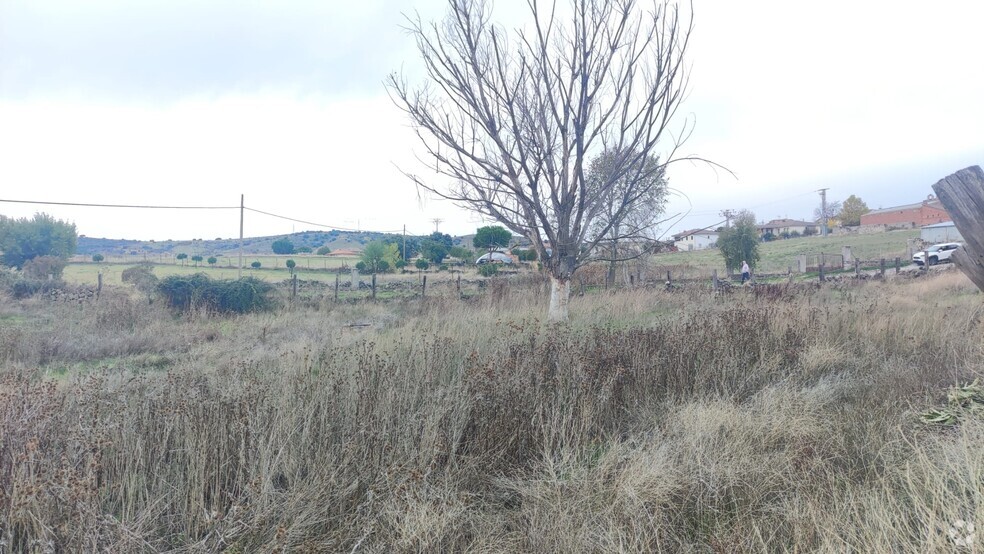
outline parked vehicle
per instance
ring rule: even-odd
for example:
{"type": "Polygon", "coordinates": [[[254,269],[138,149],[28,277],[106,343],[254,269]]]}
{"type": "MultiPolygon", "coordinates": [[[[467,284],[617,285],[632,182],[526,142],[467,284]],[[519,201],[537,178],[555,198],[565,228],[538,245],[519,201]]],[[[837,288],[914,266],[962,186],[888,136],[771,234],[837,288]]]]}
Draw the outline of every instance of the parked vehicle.
{"type": "Polygon", "coordinates": [[[928,252],[929,257],[928,264],[931,266],[939,263],[952,261],[951,257],[954,251],[961,247],[960,243],[950,242],[952,243],[942,243],[931,246],[923,251],[918,252],[913,255],[912,259],[915,264],[922,266],[925,262],[924,258],[928,252]]]}
{"type": "Polygon", "coordinates": [[[496,251],[491,253],[491,258],[489,253],[487,253],[478,258],[475,263],[480,265],[488,263],[495,263],[512,264],[513,260],[512,257],[505,253],[496,251]]]}

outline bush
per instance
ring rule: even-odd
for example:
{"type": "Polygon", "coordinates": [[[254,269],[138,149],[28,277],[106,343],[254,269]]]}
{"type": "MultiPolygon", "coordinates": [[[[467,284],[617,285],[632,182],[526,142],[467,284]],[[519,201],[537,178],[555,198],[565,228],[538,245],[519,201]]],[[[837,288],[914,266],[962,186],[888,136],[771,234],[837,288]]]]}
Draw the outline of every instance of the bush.
{"type": "Polygon", "coordinates": [[[763,233],[762,240],[765,242],[770,242],[776,239],[776,237],[773,233],[769,232],[768,232],[764,234],[763,233]]]}
{"type": "Polygon", "coordinates": [[[498,271],[498,268],[495,264],[489,263],[478,266],[478,272],[480,276],[487,277],[491,277],[497,275],[498,271]]]}
{"type": "Polygon", "coordinates": [[[288,259],[285,264],[291,274],[293,274],[294,270],[296,266],[296,262],[292,259],[288,259]]]}
{"type": "Polygon", "coordinates": [[[130,283],[134,285],[137,290],[149,294],[155,291],[159,282],[158,278],[153,273],[153,267],[149,264],[132,267],[122,271],[121,276],[122,283],[130,283]]]}
{"type": "Polygon", "coordinates": [[[295,253],[310,253],[312,252],[312,248],[307,246],[301,246],[296,248],[295,249],[295,253]]]}
{"type": "Polygon", "coordinates": [[[317,249],[316,254],[321,256],[328,255],[331,251],[330,247],[325,246],[321,246],[321,247],[317,249]]]}
{"type": "Polygon", "coordinates": [[[23,267],[24,275],[28,278],[33,279],[46,280],[50,274],[56,279],[60,279],[66,266],[66,262],[63,258],[56,256],[39,256],[24,262],[23,267]]]}
{"type": "Polygon", "coordinates": [[[160,282],[157,289],[172,308],[182,310],[200,307],[224,313],[242,313],[258,311],[270,307],[271,303],[267,295],[272,289],[271,285],[261,280],[251,277],[234,280],[213,280],[203,273],[188,276],[173,275],[167,277],[160,282]]]}
{"type": "Polygon", "coordinates": [[[217,262],[218,261],[216,257],[212,256],[214,257],[210,257],[207,259],[207,263],[210,265],[215,265],[217,262]]]}
{"type": "Polygon", "coordinates": [[[276,254],[285,255],[294,254],[294,248],[293,243],[289,240],[285,238],[273,242],[271,246],[273,251],[276,254]]]}
{"type": "Polygon", "coordinates": [[[105,257],[101,254],[93,254],[91,258],[92,261],[98,263],[104,261],[105,257]]]}
{"type": "Polygon", "coordinates": [[[262,264],[258,261],[255,261],[250,264],[250,266],[254,269],[258,269],[260,268],[262,264]]]}
{"type": "Polygon", "coordinates": [[[58,220],[47,214],[38,213],[31,219],[12,219],[0,215],[0,250],[4,264],[22,269],[28,260],[43,256],[66,258],[74,253],[76,248],[77,236],[75,225],[64,221],[58,220]]]}
{"type": "Polygon", "coordinates": [[[429,268],[429,264],[427,260],[423,259],[417,259],[415,263],[415,267],[420,270],[425,271],[429,268]]]}

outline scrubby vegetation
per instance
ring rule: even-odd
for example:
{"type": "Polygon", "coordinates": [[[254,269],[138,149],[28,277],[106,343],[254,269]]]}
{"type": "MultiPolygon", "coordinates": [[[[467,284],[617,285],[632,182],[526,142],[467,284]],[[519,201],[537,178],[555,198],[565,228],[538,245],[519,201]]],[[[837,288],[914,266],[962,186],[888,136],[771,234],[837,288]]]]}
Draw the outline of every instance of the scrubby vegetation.
{"type": "Polygon", "coordinates": [[[984,523],[984,418],[969,409],[954,425],[928,424],[920,415],[947,403],[948,392],[979,377],[984,369],[983,299],[958,272],[933,277],[816,287],[744,289],[716,297],[705,291],[633,290],[574,298],[568,325],[547,326],[538,319],[547,301],[542,286],[495,286],[470,301],[433,295],[422,301],[286,304],[277,311],[223,316],[193,310],[179,316],[134,290],[108,288],[97,302],[65,303],[38,297],[0,302],[0,534],[9,551],[256,551],[713,552],[804,551],[913,552],[954,551],[950,528],[958,521],[984,523]]]}

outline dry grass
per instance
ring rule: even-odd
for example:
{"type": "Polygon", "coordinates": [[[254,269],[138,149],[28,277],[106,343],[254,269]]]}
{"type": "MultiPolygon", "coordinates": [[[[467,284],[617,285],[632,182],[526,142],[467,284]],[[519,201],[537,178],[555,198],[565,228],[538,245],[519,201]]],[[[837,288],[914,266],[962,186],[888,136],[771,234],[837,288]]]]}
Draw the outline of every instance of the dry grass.
{"type": "Polygon", "coordinates": [[[917,412],[940,402],[948,386],[980,376],[984,366],[984,328],[981,296],[957,273],[928,278],[753,296],[743,290],[716,298],[701,292],[630,291],[574,298],[571,324],[551,328],[540,321],[546,300],[540,287],[491,287],[464,303],[449,293],[418,301],[341,304],[320,301],[274,313],[222,318],[198,314],[175,316],[121,288],[95,302],[65,304],[35,299],[1,304],[0,330],[0,551],[361,552],[571,552],[944,551],[952,546],[946,531],[956,518],[984,524],[984,420],[968,420],[955,430],[920,425],[917,412]]]}

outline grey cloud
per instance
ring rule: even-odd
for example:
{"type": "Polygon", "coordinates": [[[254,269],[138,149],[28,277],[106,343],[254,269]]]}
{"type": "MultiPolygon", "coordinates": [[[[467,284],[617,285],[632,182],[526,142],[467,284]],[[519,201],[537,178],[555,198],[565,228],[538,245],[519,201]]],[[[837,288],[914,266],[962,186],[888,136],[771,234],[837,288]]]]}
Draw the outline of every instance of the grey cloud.
{"type": "Polygon", "coordinates": [[[77,0],[51,1],[11,0],[0,3],[0,98],[19,98],[36,95],[80,94],[98,98],[166,101],[188,95],[287,87],[305,92],[336,93],[378,90],[385,75],[403,64],[409,42],[399,27],[404,3],[390,0],[274,2],[244,1],[203,2],[118,0],[86,3],[81,9],[77,0]]]}

